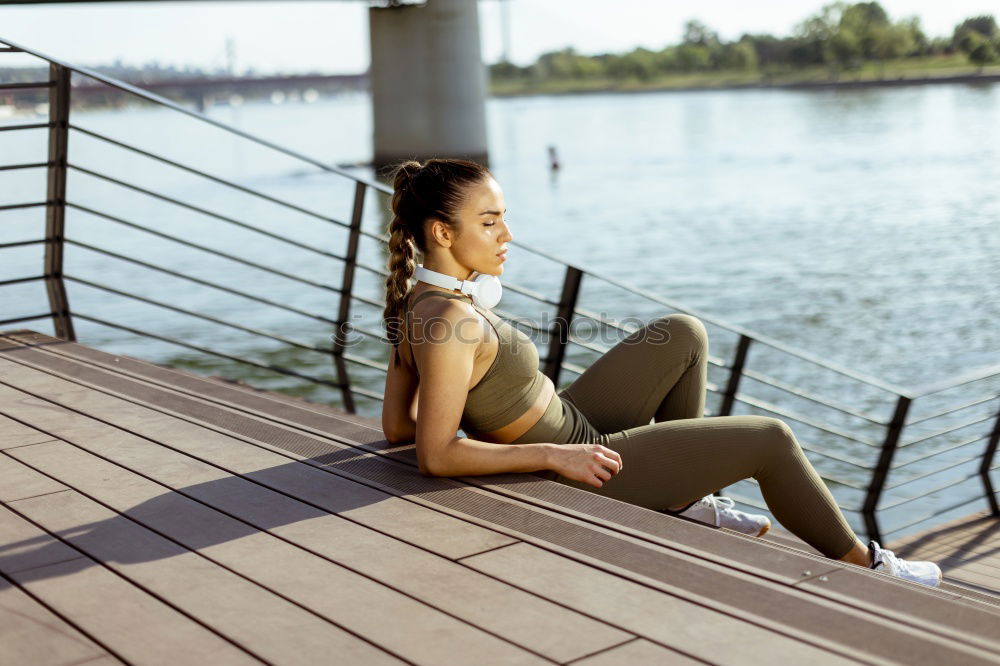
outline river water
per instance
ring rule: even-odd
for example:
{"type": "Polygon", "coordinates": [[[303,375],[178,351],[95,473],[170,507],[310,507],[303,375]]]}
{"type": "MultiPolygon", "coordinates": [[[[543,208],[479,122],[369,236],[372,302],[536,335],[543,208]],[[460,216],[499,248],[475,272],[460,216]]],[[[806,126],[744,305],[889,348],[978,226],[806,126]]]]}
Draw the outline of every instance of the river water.
{"type": "MultiPolygon", "coordinates": [[[[569,95],[490,99],[487,108],[492,170],[503,188],[515,241],[656,294],[674,307],[647,302],[591,278],[584,279],[581,305],[613,319],[646,318],[677,309],[698,313],[709,323],[713,356],[730,360],[735,336],[712,322],[734,324],[850,369],[907,389],[1000,361],[1000,84],[804,91],[768,90],[569,95]],[[563,168],[550,174],[547,146],[556,146],[563,168]]],[[[193,176],[73,132],[71,144],[68,201],[339,288],[340,263],[88,175],[83,169],[98,171],[339,255],[346,247],[342,229],[193,176]]],[[[350,183],[164,109],[128,106],[120,110],[76,111],[72,122],[342,221],[350,218],[350,183]]],[[[207,115],[329,163],[364,163],[371,157],[370,100],[353,93],[314,101],[256,102],[209,107],[207,115]]],[[[172,243],[76,208],[67,213],[67,237],[254,293],[332,318],[337,314],[337,295],[172,243]]],[[[329,325],[143,269],[71,244],[66,253],[66,273],[321,347],[329,347],[329,325]]],[[[73,280],[68,286],[74,311],[330,379],[332,366],[326,356],[115,296],[73,280]]],[[[267,370],[249,369],[168,343],[151,341],[85,320],[76,320],[80,342],[209,374],[226,375],[338,405],[336,390],[309,386],[267,370]]],[[[762,352],[756,369],[810,389],[828,388],[827,397],[888,418],[892,397],[818,379],[825,371],[762,352]]],[[[503,279],[558,298],[562,276],[560,266],[513,247],[503,279]]],[[[43,161],[44,131],[0,132],[0,163],[43,161]]],[[[2,173],[0,204],[45,198],[44,170],[2,173]]],[[[38,283],[5,288],[1,318],[44,311],[44,289],[38,283]]],[[[38,238],[45,228],[41,209],[2,212],[9,240],[38,238]]],[[[4,250],[0,280],[40,273],[39,247],[4,250]]],[[[368,197],[363,227],[384,231],[386,197],[368,197]]],[[[531,302],[508,291],[500,307],[531,320],[543,316],[531,302]]],[[[814,440],[869,462],[875,451],[816,433],[814,440]]],[[[881,432],[831,415],[824,420],[878,443],[881,432]]],[[[864,481],[865,473],[819,457],[825,473],[864,481]]],[[[380,310],[357,303],[356,323],[377,331],[380,310]]],[[[358,292],[379,299],[381,280],[361,270],[358,292]]],[[[369,265],[384,266],[384,251],[365,240],[360,255],[369,265]]],[[[354,381],[380,392],[381,375],[360,369],[354,381]]],[[[858,504],[860,493],[835,483],[838,500],[858,504]]],[[[378,345],[358,343],[359,354],[385,357],[378,345]]],[[[585,365],[594,355],[577,349],[569,360],[585,365]]],[[[360,411],[376,415],[379,403],[361,399],[360,411]]],[[[0,117],[0,125],[31,120],[30,115],[0,117]]],[[[724,384],[725,373],[714,367],[710,380],[724,384]]],[[[22,325],[51,333],[48,321],[22,325]]],[[[997,388],[983,383],[966,398],[997,388]]]]}

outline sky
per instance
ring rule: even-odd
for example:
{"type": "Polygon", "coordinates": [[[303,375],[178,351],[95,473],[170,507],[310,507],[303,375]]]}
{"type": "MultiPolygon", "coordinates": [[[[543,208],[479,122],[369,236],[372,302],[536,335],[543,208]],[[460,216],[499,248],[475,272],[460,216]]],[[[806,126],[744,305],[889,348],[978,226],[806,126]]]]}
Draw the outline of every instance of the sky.
{"type": "MultiPolygon", "coordinates": [[[[223,68],[227,62],[227,41],[232,44],[235,72],[284,73],[311,71],[347,74],[366,70],[369,62],[367,2],[335,0],[259,0],[252,2],[130,2],[0,6],[0,39],[6,38],[77,65],[109,64],[117,60],[136,66],[154,60],[166,65],[223,68]]],[[[668,2],[664,0],[479,0],[483,56],[485,63],[497,62],[502,52],[501,5],[506,3],[511,27],[511,61],[521,65],[531,64],[541,53],[571,46],[583,54],[624,52],[641,45],[654,50],[680,41],[685,21],[698,19],[730,41],[747,32],[787,36],[801,20],[816,13],[827,2],[808,0],[704,0],[700,2],[668,2]]],[[[998,0],[884,0],[880,2],[893,20],[916,15],[928,36],[949,36],[956,24],[973,15],[992,14],[1000,18],[998,0]]],[[[3,55],[0,65],[29,64],[3,55]]]]}

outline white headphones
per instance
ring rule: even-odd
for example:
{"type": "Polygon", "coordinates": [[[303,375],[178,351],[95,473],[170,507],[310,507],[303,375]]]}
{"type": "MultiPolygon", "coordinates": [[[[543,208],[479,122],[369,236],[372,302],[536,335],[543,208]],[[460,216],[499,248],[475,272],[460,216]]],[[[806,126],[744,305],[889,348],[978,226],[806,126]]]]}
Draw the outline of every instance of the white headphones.
{"type": "Polygon", "coordinates": [[[492,308],[500,302],[502,294],[502,286],[498,277],[490,274],[478,274],[474,272],[476,276],[473,280],[460,280],[452,276],[425,268],[422,264],[418,264],[414,274],[417,280],[447,289],[460,290],[463,294],[470,295],[476,305],[488,309],[492,308]]]}

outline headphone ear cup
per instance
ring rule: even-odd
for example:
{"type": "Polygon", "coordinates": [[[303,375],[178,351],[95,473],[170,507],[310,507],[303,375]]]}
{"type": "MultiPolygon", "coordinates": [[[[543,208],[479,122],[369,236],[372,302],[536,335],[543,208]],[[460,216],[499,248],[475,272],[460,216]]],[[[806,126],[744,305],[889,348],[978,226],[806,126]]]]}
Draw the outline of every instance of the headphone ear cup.
{"type": "Polygon", "coordinates": [[[481,307],[488,309],[493,307],[500,302],[502,295],[502,284],[497,276],[486,274],[480,274],[474,279],[475,289],[472,295],[474,302],[481,307]]]}

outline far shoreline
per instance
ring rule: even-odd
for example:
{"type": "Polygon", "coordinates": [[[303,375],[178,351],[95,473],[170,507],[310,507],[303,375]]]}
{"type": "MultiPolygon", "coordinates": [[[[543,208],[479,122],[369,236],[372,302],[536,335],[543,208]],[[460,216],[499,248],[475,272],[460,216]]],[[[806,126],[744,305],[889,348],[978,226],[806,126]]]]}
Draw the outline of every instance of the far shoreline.
{"type": "Polygon", "coordinates": [[[757,82],[745,83],[721,83],[717,85],[693,85],[687,86],[653,85],[633,87],[608,86],[589,88],[546,89],[489,92],[489,97],[502,98],[618,93],[685,92],[752,90],[776,89],[781,90],[810,90],[848,88],[894,87],[916,85],[947,84],[1000,83],[1000,72],[996,73],[968,74],[934,77],[925,77],[828,81],[806,81],[774,83],[757,82]]]}

